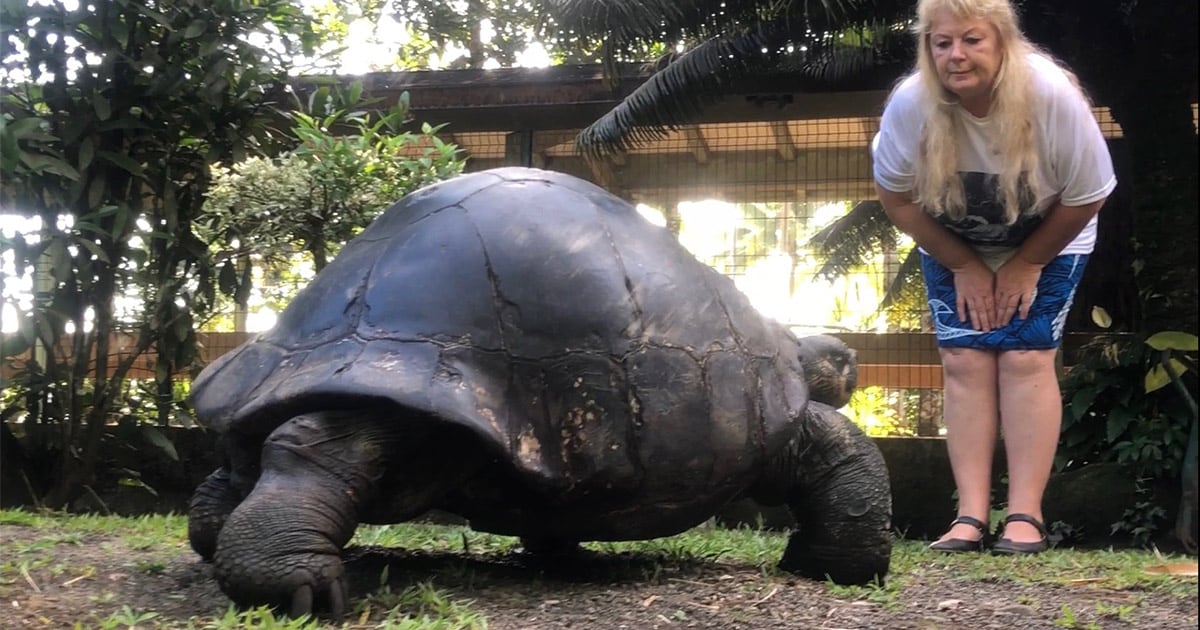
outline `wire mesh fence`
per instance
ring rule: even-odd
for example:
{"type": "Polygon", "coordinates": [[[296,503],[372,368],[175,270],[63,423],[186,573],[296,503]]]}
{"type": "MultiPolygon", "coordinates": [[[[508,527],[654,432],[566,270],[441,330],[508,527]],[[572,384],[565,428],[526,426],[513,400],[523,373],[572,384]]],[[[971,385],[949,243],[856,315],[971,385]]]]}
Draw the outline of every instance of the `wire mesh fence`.
{"type": "MultiPolygon", "coordinates": [[[[731,278],[759,310],[793,329],[797,334],[834,333],[858,350],[860,388],[845,411],[871,434],[929,436],[941,434],[941,370],[918,274],[912,272],[913,243],[888,225],[875,203],[868,146],[879,125],[878,117],[846,117],[803,120],[775,120],[687,125],[621,154],[590,160],[580,157],[573,144],[577,129],[509,133],[489,132],[449,136],[468,156],[468,171],[515,163],[546,168],[585,177],[636,205],[645,217],[671,231],[698,259],[731,278]]],[[[1105,107],[1094,111],[1107,138],[1121,138],[1121,130],[1105,107]]]]}

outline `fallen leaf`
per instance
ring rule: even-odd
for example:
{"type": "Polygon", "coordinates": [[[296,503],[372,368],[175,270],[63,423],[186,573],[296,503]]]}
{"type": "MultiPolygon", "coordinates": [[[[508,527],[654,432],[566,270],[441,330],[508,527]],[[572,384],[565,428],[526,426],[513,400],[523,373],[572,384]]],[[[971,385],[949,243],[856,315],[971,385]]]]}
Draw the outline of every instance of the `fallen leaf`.
{"type": "Polygon", "coordinates": [[[962,601],[957,599],[948,599],[942,601],[937,604],[936,608],[938,611],[951,610],[955,610],[961,605],[962,601]]]}
{"type": "Polygon", "coordinates": [[[641,605],[644,607],[649,607],[653,602],[657,600],[659,596],[655,595],[651,595],[642,601],[641,605]]]}
{"type": "Polygon", "coordinates": [[[1183,563],[1171,563],[1149,567],[1144,570],[1147,574],[1164,575],[1189,576],[1194,577],[1198,576],[1198,563],[1194,562],[1190,563],[1185,562],[1183,563]]]}

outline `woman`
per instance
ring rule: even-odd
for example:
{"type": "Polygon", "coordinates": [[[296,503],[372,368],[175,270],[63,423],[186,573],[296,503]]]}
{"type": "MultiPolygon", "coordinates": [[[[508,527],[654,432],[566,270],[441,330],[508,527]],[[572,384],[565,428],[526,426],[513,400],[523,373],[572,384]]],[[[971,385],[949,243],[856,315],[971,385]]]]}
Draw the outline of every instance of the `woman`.
{"type": "Polygon", "coordinates": [[[918,58],[915,71],[895,87],[872,145],[876,189],[889,218],[918,244],[944,372],[944,409],[948,451],[958,493],[957,519],[930,548],[946,551],[982,550],[989,525],[992,459],[998,427],[1003,430],[1009,480],[1007,517],[994,553],[1038,553],[1049,546],[1041,506],[1060,431],[1062,409],[1054,359],[1075,289],[1094,245],[1097,213],[1117,183],[1105,141],[1074,75],[1031,45],[1021,32],[1009,0],[919,0],[917,8],[918,58]]]}

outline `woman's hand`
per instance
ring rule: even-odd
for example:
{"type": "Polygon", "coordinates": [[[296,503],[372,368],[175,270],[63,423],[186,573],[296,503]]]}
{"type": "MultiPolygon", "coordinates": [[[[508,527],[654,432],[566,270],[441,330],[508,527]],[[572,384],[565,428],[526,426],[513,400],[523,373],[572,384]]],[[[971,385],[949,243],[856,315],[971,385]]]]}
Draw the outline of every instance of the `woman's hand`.
{"type": "Polygon", "coordinates": [[[960,320],[971,324],[976,330],[989,331],[998,327],[994,299],[996,292],[995,274],[980,260],[974,259],[965,264],[951,269],[954,274],[957,313],[960,320]]]}
{"type": "Polygon", "coordinates": [[[1022,320],[1028,318],[1029,314],[1043,266],[1023,261],[1017,256],[1013,256],[998,269],[995,275],[995,298],[997,327],[1007,325],[1017,313],[1022,320]]]}

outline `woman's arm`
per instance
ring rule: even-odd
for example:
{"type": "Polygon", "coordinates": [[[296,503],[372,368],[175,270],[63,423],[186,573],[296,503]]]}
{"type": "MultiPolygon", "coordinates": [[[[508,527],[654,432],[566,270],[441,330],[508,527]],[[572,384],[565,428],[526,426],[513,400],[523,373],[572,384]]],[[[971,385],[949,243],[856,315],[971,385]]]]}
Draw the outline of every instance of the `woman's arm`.
{"type": "Polygon", "coordinates": [[[954,274],[957,312],[959,320],[970,323],[978,330],[992,330],[996,325],[994,299],[995,293],[994,274],[973,250],[916,204],[909,194],[894,192],[876,185],[877,194],[889,218],[897,228],[911,236],[918,245],[954,274]]]}

